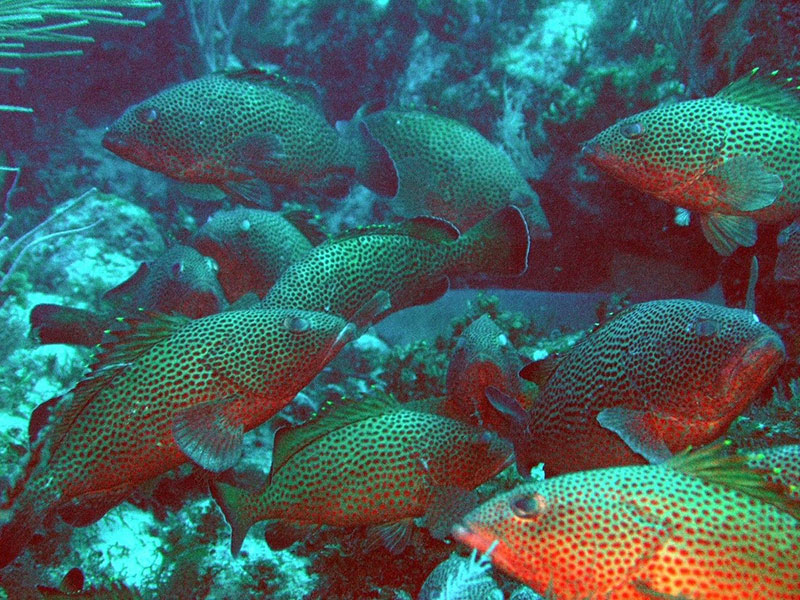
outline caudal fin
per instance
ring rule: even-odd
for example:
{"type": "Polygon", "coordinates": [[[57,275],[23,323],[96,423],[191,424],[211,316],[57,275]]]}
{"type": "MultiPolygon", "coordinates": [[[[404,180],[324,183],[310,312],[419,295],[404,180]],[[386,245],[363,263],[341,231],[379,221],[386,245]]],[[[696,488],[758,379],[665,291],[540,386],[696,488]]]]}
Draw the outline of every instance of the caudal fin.
{"type": "Polygon", "coordinates": [[[484,219],[463,234],[454,244],[454,253],[450,268],[452,274],[472,275],[481,273],[500,276],[515,276],[524,273],[527,268],[527,260],[530,244],[530,236],[527,223],[520,209],[512,205],[501,209],[484,219]]]}
{"type": "Polygon", "coordinates": [[[234,556],[238,555],[246,535],[251,526],[265,517],[258,515],[258,506],[260,495],[235,486],[216,481],[211,481],[210,486],[211,494],[219,506],[231,528],[231,552],[234,556]]]}
{"type": "Polygon", "coordinates": [[[33,308],[30,317],[31,327],[37,330],[42,344],[54,344],[59,343],[92,346],[99,344],[102,340],[103,333],[108,325],[107,321],[87,310],[52,304],[39,304],[33,308]]]}

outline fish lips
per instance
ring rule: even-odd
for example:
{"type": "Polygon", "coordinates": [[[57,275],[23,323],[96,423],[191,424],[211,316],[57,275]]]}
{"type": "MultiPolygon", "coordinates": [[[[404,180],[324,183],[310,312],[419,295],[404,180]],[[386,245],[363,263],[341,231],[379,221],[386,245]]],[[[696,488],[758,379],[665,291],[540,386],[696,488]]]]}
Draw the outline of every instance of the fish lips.
{"type": "Polygon", "coordinates": [[[777,370],[786,361],[786,351],[783,343],[779,336],[771,331],[759,337],[753,342],[743,346],[741,351],[734,354],[723,367],[720,372],[718,382],[721,397],[730,399],[737,404],[750,401],[767,385],[777,370]]]}
{"type": "Polygon", "coordinates": [[[108,130],[104,135],[101,142],[103,147],[112,152],[120,156],[124,156],[127,153],[131,153],[131,146],[127,138],[123,135],[113,130],[108,130]]]}

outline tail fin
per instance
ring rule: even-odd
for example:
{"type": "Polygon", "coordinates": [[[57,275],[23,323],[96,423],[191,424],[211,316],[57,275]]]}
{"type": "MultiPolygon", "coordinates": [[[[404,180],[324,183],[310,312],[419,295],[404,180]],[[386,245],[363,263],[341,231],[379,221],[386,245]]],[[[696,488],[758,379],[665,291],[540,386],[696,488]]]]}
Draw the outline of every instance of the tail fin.
{"type": "Polygon", "coordinates": [[[216,481],[211,481],[210,486],[211,494],[219,506],[231,528],[231,552],[234,556],[238,555],[246,535],[251,526],[257,522],[266,518],[259,514],[258,506],[261,495],[242,488],[216,481]]]}
{"type": "Polygon", "coordinates": [[[108,327],[107,321],[94,313],[87,310],[52,304],[40,304],[34,307],[30,315],[31,328],[38,329],[39,337],[42,344],[51,344],[60,343],[93,346],[101,343],[104,330],[108,327]]]}
{"type": "Polygon", "coordinates": [[[388,197],[394,197],[398,190],[398,176],[394,165],[385,147],[371,135],[364,120],[369,114],[382,110],[385,106],[379,101],[373,101],[361,106],[350,121],[337,123],[337,127],[344,142],[348,145],[351,158],[355,167],[355,176],[360,183],[377,194],[388,197]]]}
{"type": "Polygon", "coordinates": [[[454,252],[449,269],[450,273],[468,275],[482,273],[503,276],[515,276],[524,273],[527,268],[527,258],[530,245],[530,236],[527,223],[521,211],[516,207],[511,205],[497,211],[484,219],[467,231],[454,243],[454,252]]]}

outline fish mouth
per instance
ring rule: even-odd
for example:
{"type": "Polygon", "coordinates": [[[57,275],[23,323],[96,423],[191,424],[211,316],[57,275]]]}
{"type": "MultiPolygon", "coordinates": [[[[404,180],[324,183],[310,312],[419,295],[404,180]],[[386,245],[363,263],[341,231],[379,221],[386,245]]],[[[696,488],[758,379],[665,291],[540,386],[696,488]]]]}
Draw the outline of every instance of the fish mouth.
{"type": "Polygon", "coordinates": [[[731,399],[735,402],[749,400],[759,393],[786,359],[786,350],[780,337],[775,332],[762,336],[753,343],[745,347],[743,352],[732,357],[720,372],[721,378],[720,384],[722,397],[731,399]]]}
{"type": "Polygon", "coordinates": [[[130,150],[131,147],[125,137],[118,133],[110,130],[104,134],[102,141],[102,146],[108,150],[118,155],[130,150]]]}
{"type": "Polygon", "coordinates": [[[497,537],[490,532],[472,523],[464,522],[466,523],[454,525],[450,533],[454,539],[474,549],[481,554],[485,554],[496,542],[500,543],[497,537]]]}
{"type": "Polygon", "coordinates": [[[595,142],[589,141],[582,145],[580,156],[594,162],[601,161],[607,158],[608,154],[600,145],[595,142]]]}

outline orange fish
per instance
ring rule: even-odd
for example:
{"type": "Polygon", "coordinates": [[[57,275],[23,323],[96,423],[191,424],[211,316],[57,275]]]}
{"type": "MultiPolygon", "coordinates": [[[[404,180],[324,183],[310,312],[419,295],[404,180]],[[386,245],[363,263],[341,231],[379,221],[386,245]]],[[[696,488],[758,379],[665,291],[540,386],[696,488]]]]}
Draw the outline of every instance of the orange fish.
{"type": "MultiPolygon", "coordinates": [[[[677,299],[639,303],[623,311],[581,340],[545,374],[540,394],[523,421],[521,408],[512,400],[490,388],[490,400],[503,412],[513,415],[519,426],[516,446],[518,466],[525,475],[540,461],[549,475],[610,466],[662,461],[690,445],[701,445],[716,439],[765,387],[786,358],[780,337],[749,311],[694,301],[677,299]]],[[[536,363],[522,370],[522,378],[536,378],[536,363]]]]}
{"type": "Polygon", "coordinates": [[[458,490],[470,491],[499,472],[510,460],[512,447],[490,432],[436,414],[436,402],[400,404],[394,398],[377,393],[371,398],[332,409],[309,424],[277,432],[270,483],[261,492],[251,492],[216,481],[211,490],[232,528],[232,551],[237,553],[248,530],[257,520],[280,519],[298,523],[340,526],[383,525],[396,529],[394,536],[402,539],[412,519],[426,514],[435,500],[456,494],[458,490]]]}
{"type": "Polygon", "coordinates": [[[739,246],[752,246],[756,240],[756,225],[790,218],[800,212],[800,173],[796,167],[800,159],[800,103],[795,90],[782,83],[763,77],[756,77],[754,71],[722,89],[715,96],[660,106],[623,119],[602,132],[584,145],[583,153],[589,160],[608,173],[637,188],[681,209],[699,212],[705,237],[721,255],[729,255],[739,246]]]}
{"type": "MultiPolygon", "coordinates": [[[[15,558],[47,515],[57,511],[69,524],[84,525],[93,522],[128,497],[136,486],[191,460],[209,470],[220,471],[231,467],[240,457],[243,433],[263,423],[286,405],[355,335],[357,326],[335,315],[297,310],[277,309],[228,311],[193,321],[186,318],[159,316],[119,335],[119,342],[106,347],[92,373],[67,396],[40,404],[31,417],[30,435],[33,446],[24,476],[14,487],[3,509],[11,509],[11,518],[0,527],[0,568],[15,558]]],[[[365,325],[373,313],[384,310],[385,294],[379,294],[363,314],[365,325]]]]}
{"type": "Polygon", "coordinates": [[[744,456],[726,457],[715,447],[680,455],[660,465],[619,467],[574,473],[520,486],[479,506],[452,532],[456,539],[482,552],[499,541],[491,556],[493,564],[537,591],[557,600],[652,600],[656,598],[703,600],[787,600],[800,598],[800,505],[746,466],[744,456]]]}

